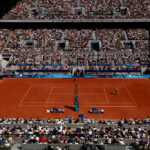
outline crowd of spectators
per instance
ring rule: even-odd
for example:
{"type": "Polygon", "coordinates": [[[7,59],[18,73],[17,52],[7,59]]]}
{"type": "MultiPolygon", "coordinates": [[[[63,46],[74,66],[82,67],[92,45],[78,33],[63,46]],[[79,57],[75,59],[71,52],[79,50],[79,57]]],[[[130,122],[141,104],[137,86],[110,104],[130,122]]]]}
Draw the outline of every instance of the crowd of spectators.
{"type": "Polygon", "coordinates": [[[142,29],[128,29],[127,31],[128,39],[131,40],[148,40],[149,39],[149,35],[148,30],[142,29]]]}
{"type": "MultiPolygon", "coordinates": [[[[3,52],[3,55],[13,55],[9,62],[9,66],[18,65],[21,70],[57,70],[66,70],[70,69],[75,66],[84,66],[88,70],[141,70],[141,64],[149,64],[150,61],[149,56],[149,37],[148,30],[144,29],[130,29],[126,30],[120,29],[35,29],[37,30],[29,29],[19,29],[11,30],[1,29],[1,34],[4,34],[0,37],[5,41],[3,43],[7,43],[3,52]],[[92,43],[96,43],[98,45],[92,45],[92,43]],[[126,64],[132,64],[127,66],[126,64]]],[[[5,44],[3,44],[3,48],[5,44]]]]}
{"type": "Polygon", "coordinates": [[[150,4],[149,0],[100,0],[102,1],[96,0],[85,0],[87,1],[81,0],[54,0],[56,1],[48,0],[37,0],[39,1],[33,0],[22,0],[17,3],[17,5],[12,8],[8,13],[4,15],[2,19],[19,19],[17,20],[26,19],[113,19],[120,19],[125,18],[129,19],[144,18],[150,18],[150,4]]]}
{"type": "MultiPolygon", "coordinates": [[[[50,119],[33,118],[28,118],[30,119],[24,118],[13,118],[3,117],[5,118],[0,118],[0,124],[3,125],[13,125],[11,124],[18,125],[16,124],[21,125],[37,125],[54,124],[63,125],[67,123],[72,124],[81,125],[79,124],[83,125],[84,121],[78,118],[76,119],[67,120],[59,118],[52,119],[48,118],[50,119]]],[[[150,124],[150,118],[148,117],[144,119],[136,119],[138,118],[130,119],[122,118],[119,120],[106,120],[92,119],[88,119],[86,123],[87,124],[91,125],[94,124],[105,125],[116,126],[120,126],[120,127],[128,125],[130,126],[134,125],[141,126],[149,126],[150,124]]]]}
{"type": "Polygon", "coordinates": [[[113,120],[94,120],[96,119],[89,120],[85,123],[79,119],[66,121],[62,119],[42,119],[38,118],[36,119],[10,118],[4,117],[6,118],[0,118],[0,145],[10,146],[16,143],[18,139],[24,144],[30,143],[51,144],[59,144],[57,143],[64,144],[97,144],[101,145],[110,144],[124,145],[128,145],[127,140],[133,140],[134,144],[140,144],[140,143],[144,144],[144,143],[149,145],[150,131],[148,127],[150,124],[150,118],[142,119],[121,119],[117,121],[113,120]],[[53,123],[56,126],[48,126],[53,123]],[[77,126],[71,126],[74,124],[77,126]]]}
{"type": "Polygon", "coordinates": [[[123,5],[122,5],[121,1],[117,0],[118,1],[114,0],[104,0],[100,1],[96,0],[97,1],[91,0],[86,0],[88,1],[81,0],[81,7],[85,9],[85,14],[84,18],[87,19],[91,18],[98,19],[107,19],[116,18],[114,19],[122,18],[124,17],[123,10],[121,9],[123,5]]]}
{"type": "Polygon", "coordinates": [[[148,0],[124,0],[124,4],[129,8],[130,12],[130,13],[127,14],[127,18],[150,18],[150,1],[148,0]]]}
{"type": "MultiPolygon", "coordinates": [[[[124,141],[124,137],[126,139],[146,139],[149,135],[148,131],[145,128],[141,127],[125,128],[124,126],[123,128],[117,127],[101,127],[100,129],[88,127],[77,127],[74,132],[71,127],[66,128],[65,126],[61,125],[59,126],[61,127],[55,127],[51,130],[50,128],[46,127],[42,127],[32,126],[28,127],[28,131],[25,133],[24,132],[21,134],[25,134],[29,135],[23,142],[24,143],[40,143],[38,142],[45,143],[50,143],[75,144],[83,144],[87,143],[92,144],[101,144],[99,145],[108,144],[116,144],[125,145],[124,141]],[[49,136],[38,136],[41,134],[47,135],[49,136]],[[106,141],[104,141],[100,139],[104,139],[106,141]]],[[[20,131],[16,132],[19,133],[19,132],[20,131]]]]}
{"type": "Polygon", "coordinates": [[[34,7],[34,4],[32,0],[27,0],[23,1],[25,0],[21,0],[16,4],[17,5],[13,7],[7,14],[3,16],[3,19],[14,20],[18,19],[17,20],[31,19],[31,8],[34,7]]]}
{"type": "Polygon", "coordinates": [[[11,30],[5,29],[0,29],[0,52],[1,54],[2,50],[4,47],[6,43],[10,33],[11,33],[11,30]]]}

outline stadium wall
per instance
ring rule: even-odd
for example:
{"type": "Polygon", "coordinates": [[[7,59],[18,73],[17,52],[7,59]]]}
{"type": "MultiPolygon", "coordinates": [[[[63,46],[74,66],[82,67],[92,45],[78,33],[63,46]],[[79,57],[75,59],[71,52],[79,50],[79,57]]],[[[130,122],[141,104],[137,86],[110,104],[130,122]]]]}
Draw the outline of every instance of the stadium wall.
{"type": "Polygon", "coordinates": [[[132,79],[130,78],[135,79],[139,78],[143,79],[147,79],[150,78],[150,75],[85,75],[81,77],[77,76],[69,75],[2,75],[1,78],[71,78],[69,79],[74,78],[89,78],[87,79],[94,78],[127,78],[132,79]]]}

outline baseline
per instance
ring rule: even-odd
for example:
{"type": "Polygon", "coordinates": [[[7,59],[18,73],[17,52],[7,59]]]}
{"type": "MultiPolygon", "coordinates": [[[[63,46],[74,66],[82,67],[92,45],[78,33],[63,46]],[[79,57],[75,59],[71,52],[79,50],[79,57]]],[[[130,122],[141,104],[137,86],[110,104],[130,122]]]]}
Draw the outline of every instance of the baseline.
{"type": "MultiPolygon", "coordinates": [[[[111,102],[111,99],[109,98],[107,99],[110,99],[109,104],[116,105],[114,104],[118,105],[116,104],[120,105],[119,104],[121,105],[126,104],[132,105],[136,107],[137,107],[137,105],[135,101],[129,91],[126,85],[124,84],[120,84],[119,86],[115,85],[113,86],[109,84],[106,84],[104,87],[106,86],[108,88],[113,88],[111,87],[116,88],[121,88],[125,90],[127,95],[128,95],[128,98],[129,102],[121,102],[123,101],[117,102],[111,102]]],[[[106,90],[105,91],[106,93],[106,90]]]]}
{"type": "Polygon", "coordinates": [[[49,100],[50,95],[51,97],[52,92],[55,87],[56,86],[52,86],[47,99],[46,102],[46,104],[49,100]]]}
{"type": "Polygon", "coordinates": [[[125,87],[130,98],[137,108],[137,106],[138,106],[135,100],[132,96],[127,86],[125,84],[125,87]]]}
{"type": "Polygon", "coordinates": [[[24,95],[20,101],[17,106],[19,107],[21,104],[21,102],[22,104],[24,100],[27,95],[32,88],[32,85],[30,85],[26,91],[24,95]]]}
{"type": "MultiPolygon", "coordinates": [[[[90,105],[83,105],[85,106],[80,106],[80,108],[88,108],[86,107],[91,108],[91,107],[102,108],[136,108],[136,106],[122,106],[124,105],[120,106],[122,105],[118,106],[114,106],[116,105],[110,106],[109,106],[99,105],[101,106],[93,105],[88,106],[90,105]]],[[[50,104],[43,104],[45,105],[40,106],[42,105],[21,105],[18,107],[49,107],[52,105],[50,104]]],[[[61,106],[64,107],[64,106],[63,104],[62,106],[59,102],[60,108],[61,106]]]]}
{"type": "Polygon", "coordinates": [[[104,94],[107,102],[109,105],[109,101],[107,96],[105,87],[103,85],[102,89],[103,87],[104,94]]]}

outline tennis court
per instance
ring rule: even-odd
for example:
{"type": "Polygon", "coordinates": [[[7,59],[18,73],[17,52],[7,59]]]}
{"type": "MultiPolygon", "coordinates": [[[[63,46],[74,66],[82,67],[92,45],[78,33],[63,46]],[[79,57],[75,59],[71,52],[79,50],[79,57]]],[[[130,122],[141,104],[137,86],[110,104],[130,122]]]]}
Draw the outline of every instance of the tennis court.
{"type": "Polygon", "coordinates": [[[11,117],[24,117],[28,118],[32,117],[51,118],[59,117],[64,118],[67,116],[73,116],[75,119],[82,111],[88,118],[107,119],[134,118],[141,118],[146,117],[150,115],[150,103],[149,99],[150,95],[150,80],[146,79],[77,79],[75,82],[71,79],[4,79],[0,84],[0,94],[1,102],[0,100],[1,118],[6,116],[11,117]],[[46,110],[54,107],[66,109],[64,114],[47,114],[46,110]],[[80,111],[78,112],[73,111],[71,108],[75,107],[74,102],[75,94],[78,94],[80,100],[79,105],[80,111]],[[104,114],[89,114],[88,111],[92,108],[97,108],[104,109],[104,114]],[[117,96],[115,90],[118,87],[119,94],[117,96]]]}

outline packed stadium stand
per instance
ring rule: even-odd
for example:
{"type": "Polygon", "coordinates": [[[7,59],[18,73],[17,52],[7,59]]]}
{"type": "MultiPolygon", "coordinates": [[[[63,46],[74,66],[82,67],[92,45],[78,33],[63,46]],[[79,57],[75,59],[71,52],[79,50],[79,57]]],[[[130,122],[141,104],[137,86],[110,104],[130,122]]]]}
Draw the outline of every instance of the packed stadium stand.
{"type": "Polygon", "coordinates": [[[0,111],[0,149],[17,150],[150,150],[150,100],[149,102],[150,93],[150,0],[6,0],[0,2],[0,111]]]}
{"type": "Polygon", "coordinates": [[[6,68],[17,67],[18,70],[54,70],[70,70],[76,66],[83,66],[85,70],[95,70],[99,71],[106,70],[137,70],[136,74],[142,74],[141,67],[150,64],[149,53],[149,34],[148,30],[144,29],[129,29],[125,30],[121,29],[1,29],[1,52],[3,56],[9,58],[9,62],[6,68]]]}
{"type": "Polygon", "coordinates": [[[4,19],[19,19],[17,20],[26,19],[109,19],[114,18],[116,19],[129,18],[133,19],[138,18],[150,18],[150,4],[149,0],[101,0],[103,1],[95,0],[71,0],[73,1],[67,0],[61,0],[63,1],[55,0],[56,1],[48,0],[21,0],[7,13],[1,18],[4,19]]]}
{"type": "Polygon", "coordinates": [[[88,149],[97,150],[95,149],[104,150],[104,149],[108,150],[119,149],[117,150],[130,149],[132,148],[130,146],[147,149],[149,148],[149,127],[150,119],[148,118],[143,120],[137,119],[123,119],[116,121],[112,120],[101,121],[103,120],[89,120],[85,122],[79,119],[66,121],[61,119],[54,119],[56,120],[48,119],[43,120],[39,118],[35,119],[12,118],[1,118],[0,121],[1,127],[0,129],[2,137],[0,140],[1,145],[6,148],[8,148],[16,142],[20,143],[16,147],[26,150],[33,149],[31,148],[41,149],[45,148],[47,150],[56,148],[57,149],[62,148],[65,150],[74,149],[88,149]],[[49,144],[49,149],[48,147],[49,144]]]}

